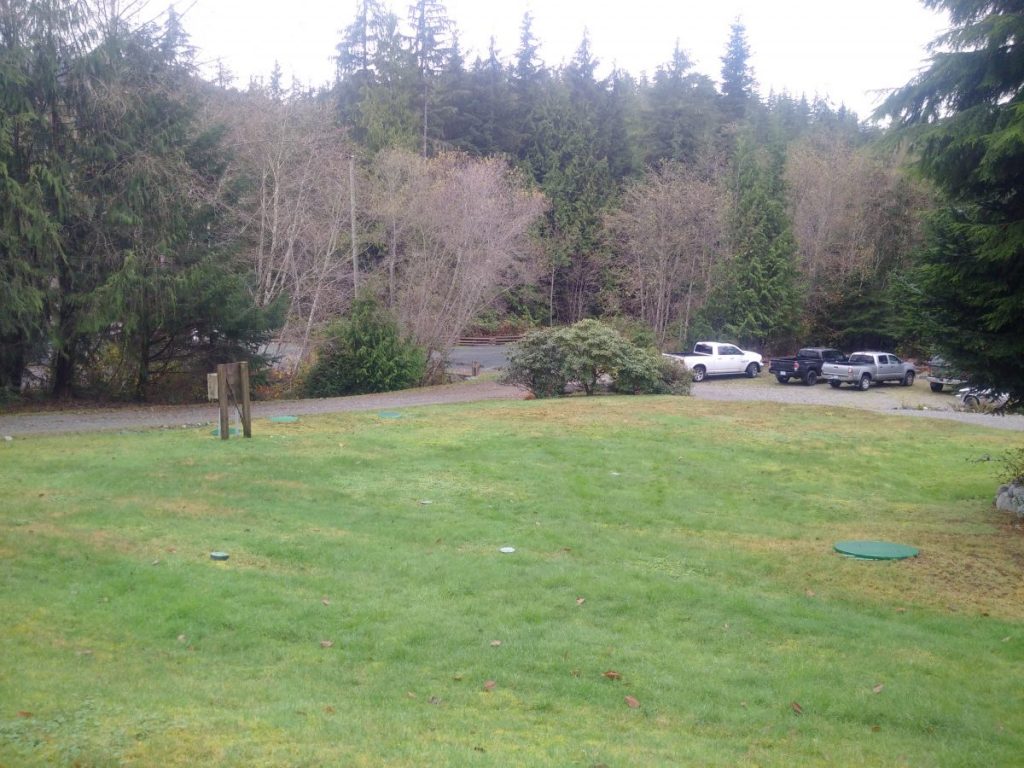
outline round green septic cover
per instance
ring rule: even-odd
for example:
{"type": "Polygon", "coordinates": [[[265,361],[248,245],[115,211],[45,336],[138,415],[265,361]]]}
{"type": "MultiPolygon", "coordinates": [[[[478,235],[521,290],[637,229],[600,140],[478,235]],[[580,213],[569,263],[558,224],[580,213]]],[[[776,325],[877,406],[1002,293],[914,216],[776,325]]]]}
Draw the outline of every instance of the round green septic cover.
{"type": "Polygon", "coordinates": [[[377,415],[383,419],[398,419],[402,417],[402,415],[400,412],[390,411],[382,411],[377,415]]]}
{"type": "Polygon", "coordinates": [[[293,423],[298,421],[298,417],[290,415],[284,415],[282,416],[274,416],[270,418],[270,421],[276,423],[293,423]]]}
{"type": "Polygon", "coordinates": [[[835,551],[848,556],[861,559],[880,560],[890,560],[903,559],[918,556],[919,549],[905,545],[880,541],[841,541],[834,545],[835,551]]]}
{"type": "MultiPolygon", "coordinates": [[[[234,427],[229,427],[228,434],[232,436],[240,434],[239,430],[234,427]]],[[[211,435],[216,436],[220,436],[220,431],[219,427],[211,431],[211,435]]]]}

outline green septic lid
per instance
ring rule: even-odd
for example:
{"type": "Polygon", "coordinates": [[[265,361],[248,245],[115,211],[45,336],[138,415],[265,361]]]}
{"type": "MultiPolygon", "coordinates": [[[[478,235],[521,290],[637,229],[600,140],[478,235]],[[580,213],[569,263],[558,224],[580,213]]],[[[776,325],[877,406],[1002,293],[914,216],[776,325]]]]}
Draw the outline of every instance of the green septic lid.
{"type": "MultiPolygon", "coordinates": [[[[239,430],[234,427],[230,427],[228,431],[229,436],[236,435],[240,434],[239,430]]],[[[220,436],[220,431],[219,427],[211,431],[211,435],[216,436],[220,436]]]]}
{"type": "Polygon", "coordinates": [[[281,416],[274,416],[270,418],[270,421],[276,423],[293,423],[298,421],[298,417],[291,415],[283,415],[281,416]]]}
{"type": "Polygon", "coordinates": [[[840,541],[833,546],[836,552],[859,559],[880,560],[890,560],[903,559],[918,556],[919,549],[905,545],[880,541],[840,541]]]}
{"type": "Polygon", "coordinates": [[[379,418],[386,419],[397,419],[402,417],[402,414],[400,412],[390,411],[382,411],[378,413],[379,418]]]}

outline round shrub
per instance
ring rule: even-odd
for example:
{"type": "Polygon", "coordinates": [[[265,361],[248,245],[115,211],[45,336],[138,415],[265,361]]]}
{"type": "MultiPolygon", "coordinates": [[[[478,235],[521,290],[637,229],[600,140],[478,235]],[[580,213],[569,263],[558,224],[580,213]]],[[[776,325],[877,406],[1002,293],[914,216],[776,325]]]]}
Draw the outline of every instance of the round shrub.
{"type": "Polygon", "coordinates": [[[564,393],[570,384],[576,383],[589,395],[594,394],[600,384],[607,382],[614,391],[633,394],[652,393],[688,394],[689,381],[684,367],[653,349],[635,345],[610,326],[596,320],[587,319],[565,328],[549,329],[532,333],[512,348],[503,381],[526,388],[537,397],[549,397],[564,393]]]}
{"type": "Polygon", "coordinates": [[[306,395],[313,397],[325,397],[393,391],[414,386],[422,382],[426,369],[426,353],[402,336],[394,318],[382,308],[375,298],[365,295],[353,303],[349,318],[335,323],[327,331],[327,339],[306,380],[306,395]]]}

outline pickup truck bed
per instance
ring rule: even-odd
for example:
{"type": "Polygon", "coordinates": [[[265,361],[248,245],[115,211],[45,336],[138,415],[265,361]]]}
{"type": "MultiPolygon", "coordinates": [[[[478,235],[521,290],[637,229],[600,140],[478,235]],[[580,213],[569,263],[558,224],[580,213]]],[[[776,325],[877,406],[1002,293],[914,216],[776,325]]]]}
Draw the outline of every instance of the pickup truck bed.
{"type": "Polygon", "coordinates": [[[914,366],[910,363],[904,362],[894,355],[882,352],[855,352],[849,356],[847,361],[840,363],[825,363],[822,368],[822,374],[833,388],[839,388],[844,382],[862,390],[868,390],[872,384],[879,384],[889,381],[898,383],[904,386],[912,386],[915,376],[914,366]]]}
{"type": "Polygon", "coordinates": [[[792,378],[800,379],[805,385],[813,386],[821,376],[823,364],[827,362],[838,362],[843,361],[847,358],[841,351],[831,348],[823,348],[812,347],[800,349],[795,356],[790,357],[770,358],[769,372],[775,375],[779,383],[785,384],[792,378]]]}

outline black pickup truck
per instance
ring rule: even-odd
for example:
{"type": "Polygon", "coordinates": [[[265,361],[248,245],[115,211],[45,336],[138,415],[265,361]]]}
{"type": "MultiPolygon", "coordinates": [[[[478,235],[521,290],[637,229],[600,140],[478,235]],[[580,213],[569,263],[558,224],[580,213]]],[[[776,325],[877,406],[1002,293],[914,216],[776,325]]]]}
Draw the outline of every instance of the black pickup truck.
{"type": "Polygon", "coordinates": [[[821,374],[822,364],[826,362],[840,362],[846,360],[846,356],[838,349],[812,347],[799,349],[795,357],[770,358],[769,373],[774,374],[779,382],[785,384],[792,378],[799,378],[805,385],[814,386],[821,374]]]}

